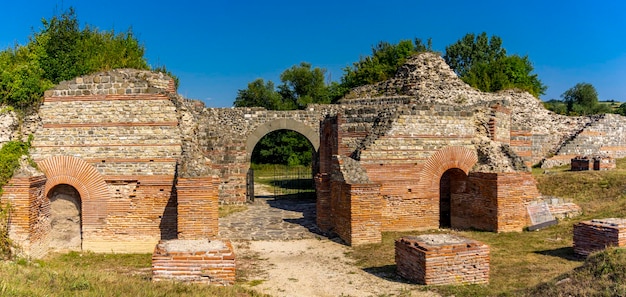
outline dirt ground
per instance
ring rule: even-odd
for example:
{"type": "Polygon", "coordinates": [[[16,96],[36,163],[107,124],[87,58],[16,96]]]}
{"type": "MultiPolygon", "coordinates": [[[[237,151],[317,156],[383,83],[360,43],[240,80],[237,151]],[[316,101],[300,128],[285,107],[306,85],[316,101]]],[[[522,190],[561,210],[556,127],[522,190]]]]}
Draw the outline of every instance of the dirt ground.
{"type": "Polygon", "coordinates": [[[234,243],[236,253],[238,260],[238,269],[244,269],[249,273],[245,276],[251,289],[277,297],[284,296],[329,296],[438,296],[437,294],[419,291],[418,286],[405,283],[391,275],[385,275],[379,276],[371,274],[355,266],[352,260],[345,255],[351,249],[347,246],[325,239],[309,239],[289,241],[239,241],[234,243]]]}
{"type": "MultiPolygon", "coordinates": [[[[323,237],[316,239],[307,239],[287,241],[252,241],[242,240],[233,242],[237,258],[238,270],[243,271],[246,275],[241,275],[252,289],[275,297],[316,296],[322,297],[339,296],[438,296],[437,294],[419,291],[419,286],[406,283],[396,277],[394,272],[389,275],[374,275],[356,266],[353,260],[346,255],[351,248],[323,237]]],[[[255,187],[256,195],[262,194],[265,189],[255,187]]]]}

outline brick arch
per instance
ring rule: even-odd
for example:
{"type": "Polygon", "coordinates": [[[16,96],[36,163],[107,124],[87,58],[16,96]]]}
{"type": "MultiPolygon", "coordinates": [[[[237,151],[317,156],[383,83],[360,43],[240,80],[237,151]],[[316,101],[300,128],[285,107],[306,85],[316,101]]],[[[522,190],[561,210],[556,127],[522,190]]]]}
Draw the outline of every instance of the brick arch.
{"type": "Polygon", "coordinates": [[[269,133],[279,130],[290,130],[298,132],[307,138],[317,152],[319,148],[319,133],[305,123],[290,119],[278,119],[276,120],[270,121],[263,124],[256,128],[247,138],[246,147],[247,159],[249,160],[256,145],[260,140],[263,137],[269,133]]]}
{"type": "Polygon", "coordinates": [[[425,190],[432,190],[439,189],[439,184],[441,176],[448,170],[454,168],[460,169],[467,175],[476,162],[478,161],[476,151],[464,147],[454,146],[450,146],[439,150],[429,157],[419,175],[420,177],[419,188],[425,190]]]}
{"type": "Polygon", "coordinates": [[[60,184],[66,184],[75,188],[80,195],[83,229],[88,229],[92,226],[103,223],[106,218],[107,210],[107,199],[111,196],[105,181],[101,175],[93,166],[78,158],[70,156],[54,156],[38,162],[38,167],[43,171],[47,178],[44,192],[46,197],[53,188],[60,184]]]}

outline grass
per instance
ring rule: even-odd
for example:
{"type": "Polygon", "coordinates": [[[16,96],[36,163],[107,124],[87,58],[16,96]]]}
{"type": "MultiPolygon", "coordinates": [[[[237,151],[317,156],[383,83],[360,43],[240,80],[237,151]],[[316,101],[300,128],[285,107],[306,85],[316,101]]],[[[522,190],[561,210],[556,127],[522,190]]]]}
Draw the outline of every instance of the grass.
{"type": "Polygon", "coordinates": [[[235,297],[254,296],[265,296],[238,285],[227,287],[212,286],[166,282],[151,283],[151,254],[101,254],[70,252],[70,253],[53,255],[43,260],[27,261],[23,259],[9,262],[0,262],[0,296],[231,296],[235,297]]]}
{"type": "MultiPolygon", "coordinates": [[[[356,260],[359,267],[368,271],[378,272],[395,278],[394,241],[401,236],[441,232],[457,234],[483,242],[490,246],[490,281],[488,285],[446,286],[412,286],[416,290],[431,290],[446,296],[544,296],[541,290],[551,290],[557,292],[555,296],[568,296],[568,294],[559,295],[564,284],[555,285],[558,281],[568,277],[573,280],[570,285],[578,289],[569,291],[574,293],[570,296],[587,296],[591,295],[612,296],[624,296],[624,286],[606,289],[609,294],[605,294],[605,288],[615,276],[605,270],[598,272],[597,265],[588,265],[573,253],[573,223],[594,218],[622,217],[626,219],[626,159],[617,160],[617,170],[606,171],[570,172],[565,167],[553,169],[547,174],[538,170],[534,172],[541,194],[571,199],[583,209],[583,214],[577,218],[560,221],[558,225],[540,231],[516,233],[502,233],[450,230],[400,233],[396,232],[384,233],[382,243],[355,247],[349,255],[356,260]],[[594,289],[590,289],[590,283],[599,282],[595,279],[602,280],[594,289]],[[582,276],[577,276],[580,271],[584,272],[582,276]]],[[[612,262],[622,264],[612,266],[626,271],[626,251],[620,250],[619,259],[612,262]]],[[[599,257],[610,258],[617,258],[609,255],[599,257]]],[[[615,283],[624,283],[623,278],[615,283]]]]}

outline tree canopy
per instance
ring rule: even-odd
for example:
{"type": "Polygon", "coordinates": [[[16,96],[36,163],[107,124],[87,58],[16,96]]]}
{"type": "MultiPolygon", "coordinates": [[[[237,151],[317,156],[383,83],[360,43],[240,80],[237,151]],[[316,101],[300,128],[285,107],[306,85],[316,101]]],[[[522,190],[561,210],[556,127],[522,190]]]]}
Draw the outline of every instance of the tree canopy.
{"type": "Polygon", "coordinates": [[[531,74],[534,69],[528,57],[515,55],[507,56],[506,51],[502,46],[501,38],[494,35],[490,39],[485,32],[478,35],[469,33],[456,42],[446,47],[444,59],[457,74],[460,78],[471,86],[486,92],[493,92],[506,89],[517,88],[528,92],[537,97],[545,92],[547,88],[538,78],[536,74],[531,74]]]}
{"type": "Polygon", "coordinates": [[[326,84],[325,79],[326,70],[318,67],[313,68],[310,63],[303,62],[288,69],[287,69],[280,75],[281,83],[277,89],[272,81],[265,81],[259,78],[248,84],[247,89],[240,89],[234,102],[234,107],[263,107],[270,110],[285,110],[304,109],[307,104],[315,103],[324,104],[330,103],[332,91],[331,86],[326,84]]]}
{"type": "MultiPolygon", "coordinates": [[[[150,69],[144,54],[144,47],[138,40],[130,29],[119,34],[114,31],[101,31],[88,25],[81,29],[75,10],[71,6],[68,10],[47,20],[42,20],[42,28],[29,37],[29,42],[25,45],[16,45],[0,52],[0,103],[20,108],[24,108],[39,102],[45,90],[62,81],[71,79],[86,74],[118,68],[150,69]]],[[[166,73],[178,81],[166,68],[162,66],[157,69],[166,73]]]]}
{"type": "Polygon", "coordinates": [[[386,42],[380,42],[374,47],[372,47],[372,55],[360,58],[358,62],[353,63],[353,65],[344,68],[344,74],[341,78],[341,87],[345,88],[346,92],[355,87],[384,81],[394,76],[399,67],[403,65],[408,57],[419,52],[432,51],[432,43],[430,38],[425,46],[419,37],[413,41],[409,40],[402,40],[397,44],[393,44],[386,42]]]}

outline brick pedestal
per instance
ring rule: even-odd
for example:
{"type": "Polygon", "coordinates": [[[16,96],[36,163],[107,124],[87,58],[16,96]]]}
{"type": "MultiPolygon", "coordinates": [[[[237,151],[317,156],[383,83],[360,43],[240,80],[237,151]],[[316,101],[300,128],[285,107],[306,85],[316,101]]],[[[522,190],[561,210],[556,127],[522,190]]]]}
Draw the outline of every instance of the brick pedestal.
{"type": "Polygon", "coordinates": [[[152,281],[172,280],[186,282],[222,285],[232,285],[235,281],[235,255],[230,241],[224,240],[170,240],[159,242],[155,249],[152,259],[152,281]]]}
{"type": "Polygon", "coordinates": [[[626,219],[614,218],[609,218],[605,219],[596,219],[589,221],[584,221],[574,225],[574,233],[573,237],[574,243],[574,252],[579,255],[583,256],[587,256],[592,252],[604,249],[609,246],[615,246],[619,247],[626,246],[626,219]]]}
{"type": "Polygon", "coordinates": [[[459,236],[443,234],[432,235],[410,236],[397,239],[395,243],[395,258],[399,275],[409,280],[420,284],[431,285],[489,283],[489,247],[481,242],[459,236]]]}

